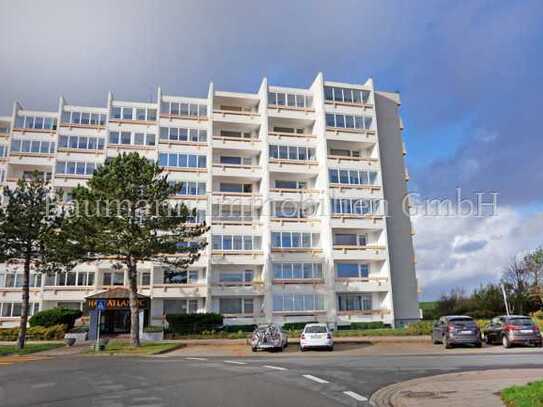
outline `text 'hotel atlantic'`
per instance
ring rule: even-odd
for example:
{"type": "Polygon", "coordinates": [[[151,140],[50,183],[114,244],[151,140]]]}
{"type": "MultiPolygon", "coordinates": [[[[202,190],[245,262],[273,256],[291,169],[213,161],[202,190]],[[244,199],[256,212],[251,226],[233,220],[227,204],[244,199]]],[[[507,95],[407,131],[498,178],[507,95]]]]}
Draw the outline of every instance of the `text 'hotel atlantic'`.
{"type": "MultiPolygon", "coordinates": [[[[257,93],[225,92],[210,86],[207,99],[168,95],[159,88],[153,103],[117,100],[110,92],[105,107],[76,106],[61,98],[56,112],[35,111],[15,102],[11,116],[0,117],[0,185],[11,187],[37,169],[69,202],[71,189],[89,179],[97,167],[118,154],[136,151],[163,167],[169,179],[181,185],[172,200],[181,200],[197,210],[194,223],[205,219],[210,227],[207,237],[209,244],[199,260],[186,271],[167,274],[162,266],[149,263],[139,265],[139,291],[151,300],[145,315],[145,325],[161,325],[166,313],[218,312],[224,315],[226,324],[248,324],[314,321],[327,322],[332,326],[374,321],[397,326],[419,317],[411,221],[402,208],[407,189],[399,94],[374,90],[372,79],[361,85],[325,81],[321,73],[308,89],[273,86],[264,79],[257,93]]],[[[126,273],[106,262],[79,266],[71,272],[52,275],[32,274],[30,291],[31,313],[57,306],[84,309],[85,298],[97,292],[127,285],[126,273]]],[[[15,326],[21,313],[22,269],[15,265],[0,265],[0,326],[15,326]]],[[[121,332],[126,329],[121,315],[110,330],[121,332]]]]}

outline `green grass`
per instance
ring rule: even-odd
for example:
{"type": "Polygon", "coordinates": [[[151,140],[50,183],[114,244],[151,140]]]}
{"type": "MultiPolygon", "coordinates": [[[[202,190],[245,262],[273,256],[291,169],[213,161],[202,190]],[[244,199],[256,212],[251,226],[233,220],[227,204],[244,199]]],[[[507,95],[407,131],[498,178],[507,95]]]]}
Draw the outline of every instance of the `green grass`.
{"type": "Polygon", "coordinates": [[[502,399],[508,407],[538,407],[543,406],[543,379],[542,381],[538,381],[522,386],[514,386],[504,389],[501,393],[501,397],[502,399]]]}
{"type": "Polygon", "coordinates": [[[15,345],[0,345],[0,356],[17,355],[22,355],[49,350],[65,346],[63,343],[26,343],[23,350],[19,351],[15,345]]]}
{"type": "MultiPolygon", "coordinates": [[[[132,346],[129,342],[114,340],[107,344],[105,351],[95,353],[100,354],[108,353],[111,355],[151,355],[163,353],[174,350],[184,345],[178,343],[158,342],[148,342],[144,343],[139,347],[132,346]]],[[[94,353],[96,352],[92,351],[90,352],[94,353]]]]}

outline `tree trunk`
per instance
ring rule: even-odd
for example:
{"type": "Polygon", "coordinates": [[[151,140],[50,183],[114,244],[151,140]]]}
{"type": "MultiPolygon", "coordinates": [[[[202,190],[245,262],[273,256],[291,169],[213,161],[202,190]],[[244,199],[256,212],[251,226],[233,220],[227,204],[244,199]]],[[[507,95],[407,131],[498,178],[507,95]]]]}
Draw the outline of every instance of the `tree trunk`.
{"type": "Polygon", "coordinates": [[[133,346],[140,346],[139,329],[139,311],[137,299],[137,271],[136,262],[133,258],[128,261],[129,296],[130,314],[130,341],[133,346]]]}
{"type": "Polygon", "coordinates": [[[18,338],[17,343],[17,349],[21,350],[24,349],[26,338],[27,324],[28,320],[29,308],[29,292],[30,270],[30,258],[27,256],[24,263],[23,279],[22,294],[22,305],[18,338]]]}

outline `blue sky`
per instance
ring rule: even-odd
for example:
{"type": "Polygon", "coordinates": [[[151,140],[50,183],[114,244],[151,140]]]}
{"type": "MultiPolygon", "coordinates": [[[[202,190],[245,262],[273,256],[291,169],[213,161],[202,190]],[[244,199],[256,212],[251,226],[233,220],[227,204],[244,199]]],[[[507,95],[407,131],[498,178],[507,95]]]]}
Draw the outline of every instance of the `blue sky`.
{"type": "Polygon", "coordinates": [[[13,101],[19,99],[30,109],[56,110],[60,94],[73,104],[105,106],[108,89],[125,100],[149,100],[160,85],[168,94],[206,96],[210,80],[221,90],[255,91],[265,75],[271,84],[307,87],[320,70],[330,80],[364,83],[370,75],[378,88],[401,92],[408,166],[412,177],[410,189],[429,197],[450,196],[458,185],[465,191],[498,191],[500,214],[497,219],[415,219],[418,276],[423,289],[423,298],[434,298],[452,287],[475,288],[481,281],[494,281],[510,257],[543,244],[543,167],[540,155],[543,150],[540,113],[543,90],[543,2],[539,1],[280,1],[266,2],[244,1],[45,1],[37,2],[0,0],[0,76],[2,80],[0,114],[10,114],[13,101]],[[504,229],[497,235],[490,232],[498,226],[504,229]],[[464,247],[479,248],[462,254],[464,247]]]}

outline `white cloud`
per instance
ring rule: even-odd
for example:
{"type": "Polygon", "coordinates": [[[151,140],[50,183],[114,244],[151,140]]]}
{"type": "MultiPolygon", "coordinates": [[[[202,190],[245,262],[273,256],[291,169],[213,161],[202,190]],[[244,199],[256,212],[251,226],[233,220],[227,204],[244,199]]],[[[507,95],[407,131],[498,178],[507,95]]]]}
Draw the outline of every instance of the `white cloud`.
{"type": "Polygon", "coordinates": [[[523,251],[535,248],[543,244],[543,213],[524,215],[509,207],[499,208],[496,216],[486,217],[448,217],[418,216],[413,218],[416,232],[415,245],[417,264],[417,274],[424,298],[429,299],[435,298],[454,287],[462,287],[468,289],[477,287],[481,282],[497,280],[503,268],[512,257],[523,251]]]}

